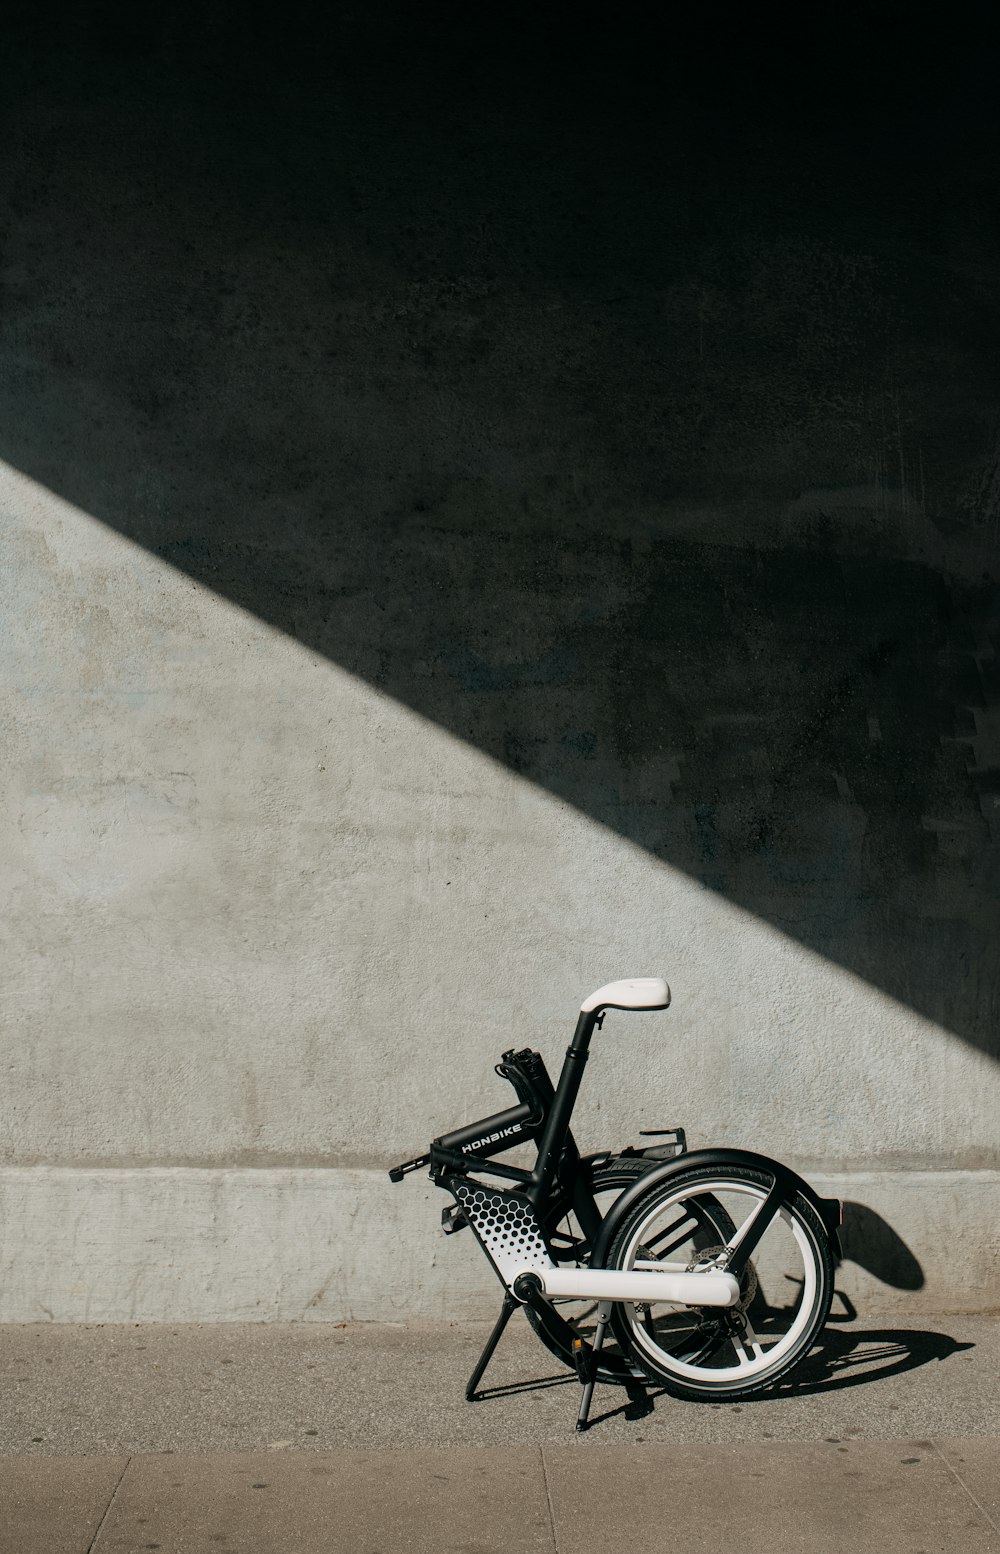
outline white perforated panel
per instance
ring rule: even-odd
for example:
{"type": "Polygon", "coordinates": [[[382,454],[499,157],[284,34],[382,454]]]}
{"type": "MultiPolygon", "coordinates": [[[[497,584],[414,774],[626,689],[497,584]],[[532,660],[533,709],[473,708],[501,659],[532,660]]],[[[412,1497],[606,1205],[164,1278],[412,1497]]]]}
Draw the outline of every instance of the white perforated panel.
{"type": "Polygon", "coordinates": [[[452,1183],[457,1200],[474,1228],[504,1283],[509,1287],[519,1274],[529,1269],[552,1266],[531,1204],[519,1194],[487,1188],[472,1182],[452,1183]]]}

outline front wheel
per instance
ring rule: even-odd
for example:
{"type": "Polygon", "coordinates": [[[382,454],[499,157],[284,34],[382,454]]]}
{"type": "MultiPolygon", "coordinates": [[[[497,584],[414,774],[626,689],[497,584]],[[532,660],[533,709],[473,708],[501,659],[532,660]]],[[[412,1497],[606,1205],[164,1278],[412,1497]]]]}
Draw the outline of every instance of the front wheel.
{"type": "MultiPolygon", "coordinates": [[[[743,1397],[774,1386],[804,1360],[828,1317],[833,1292],[834,1270],[828,1236],[816,1210],[801,1194],[791,1193],[777,1204],[742,1276],[740,1300],[734,1308],[691,1308],[661,1303],[616,1302],[610,1322],[623,1354],[633,1357],[646,1375],[676,1397],[697,1400],[743,1397]]],[[[727,1265],[728,1252],[763,1209],[773,1182],[765,1172],[737,1164],[721,1167],[692,1167],[653,1187],[635,1203],[612,1239],[606,1266],[624,1270],[657,1262],[680,1271],[727,1265]],[[705,1245],[704,1224],[715,1220],[721,1232],[715,1245],[705,1245]]]]}

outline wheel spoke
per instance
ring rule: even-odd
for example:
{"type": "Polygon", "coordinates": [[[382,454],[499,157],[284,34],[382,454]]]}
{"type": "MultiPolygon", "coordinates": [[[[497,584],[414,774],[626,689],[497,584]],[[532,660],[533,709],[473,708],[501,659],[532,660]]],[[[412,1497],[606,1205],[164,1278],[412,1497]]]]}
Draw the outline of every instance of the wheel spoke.
{"type": "Polygon", "coordinates": [[[780,1190],[776,1181],[765,1197],[759,1201],[752,1213],[745,1219],[729,1242],[730,1255],[727,1262],[728,1269],[738,1278],[780,1207],[780,1190]]]}
{"type": "Polygon", "coordinates": [[[686,1241],[690,1239],[691,1231],[683,1228],[689,1226],[697,1229],[698,1217],[688,1210],[669,1227],[643,1243],[647,1251],[656,1253],[659,1261],[668,1256],[686,1241]],[[682,1231],[669,1245],[661,1247],[660,1242],[677,1231],[682,1231]]]}
{"type": "Polygon", "coordinates": [[[761,1362],[764,1358],[764,1351],[754,1330],[749,1322],[744,1318],[742,1325],[737,1324],[737,1353],[741,1348],[746,1357],[746,1363],[753,1365],[761,1362]]]}

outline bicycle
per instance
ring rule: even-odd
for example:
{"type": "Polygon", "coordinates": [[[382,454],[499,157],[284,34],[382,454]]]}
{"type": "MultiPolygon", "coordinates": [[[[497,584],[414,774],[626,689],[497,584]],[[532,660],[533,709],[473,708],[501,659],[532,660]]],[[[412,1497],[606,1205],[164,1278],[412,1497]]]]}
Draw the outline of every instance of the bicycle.
{"type": "Polygon", "coordinates": [[[689,1151],[682,1128],[640,1130],[667,1142],[581,1156],[570,1127],[594,1030],[602,1028],[608,1010],[666,1010],[671,992],[662,978],[634,978],[608,983],[584,1001],[556,1086],[539,1052],[529,1049],[505,1051],[495,1071],[513,1086],[519,1103],[433,1140],[427,1153],[389,1170],[392,1182],[428,1165],[431,1180],[451,1193],[454,1201],[441,1212],[445,1234],[470,1226],[504,1288],[501,1312],[465,1390],[471,1402],[510,1317],[520,1306],[547,1349],[576,1372],[583,1388],[576,1428],[586,1430],[596,1381],[636,1388],[651,1381],[679,1399],[717,1401],[749,1397],[783,1382],[804,1361],[829,1316],[842,1215],[840,1201],[821,1198],[798,1174],[769,1157],[733,1147],[689,1151]],[[528,1142],[537,1150],[531,1170],[495,1157],[528,1142]]]}

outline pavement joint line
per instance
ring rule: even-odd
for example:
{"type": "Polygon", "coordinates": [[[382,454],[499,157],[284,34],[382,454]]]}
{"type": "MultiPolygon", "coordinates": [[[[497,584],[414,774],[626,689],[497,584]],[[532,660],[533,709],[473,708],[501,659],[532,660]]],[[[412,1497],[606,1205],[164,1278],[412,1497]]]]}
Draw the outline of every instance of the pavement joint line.
{"type": "Polygon", "coordinates": [[[550,1520],[551,1535],[554,1554],[561,1554],[548,1473],[544,1446],[539,1446],[539,1452],[541,1463],[547,1503],[550,1520]]]}
{"type": "Polygon", "coordinates": [[[133,1460],[133,1454],[129,1454],[121,1473],[114,1487],[107,1505],[92,1539],[85,1554],[94,1554],[103,1529],[110,1513],[124,1478],[133,1460]]]}
{"type": "Polygon", "coordinates": [[[989,1525],[996,1533],[1000,1534],[1000,1525],[996,1522],[987,1509],[983,1506],[957,1470],[940,1449],[936,1439],[931,1438],[930,1443],[948,1470],[953,1476],[960,1487],[965,1493],[989,1525]]]}

